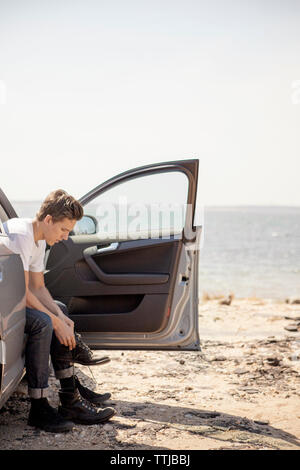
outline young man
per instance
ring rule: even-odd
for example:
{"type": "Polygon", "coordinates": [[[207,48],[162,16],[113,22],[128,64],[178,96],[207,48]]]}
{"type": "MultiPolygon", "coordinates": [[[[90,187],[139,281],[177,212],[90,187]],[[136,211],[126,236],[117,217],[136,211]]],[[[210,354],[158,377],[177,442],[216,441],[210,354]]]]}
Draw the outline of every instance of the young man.
{"type": "Polygon", "coordinates": [[[111,418],[116,412],[113,408],[98,409],[95,405],[102,405],[104,401],[110,398],[110,394],[98,394],[81,385],[78,378],[74,374],[74,362],[89,365],[95,365],[108,362],[109,358],[95,359],[91,351],[78,334],[74,332],[74,323],[68,316],[67,308],[64,304],[54,301],[44,283],[44,259],[46,243],[50,246],[67,239],[77,220],[81,219],[83,215],[83,209],[79,202],[62,190],[56,190],[48,195],[34,219],[15,218],[7,221],[3,225],[8,237],[5,244],[11,251],[20,255],[24,267],[26,291],[26,319],[25,332],[28,336],[26,344],[25,356],[26,374],[28,382],[28,391],[31,401],[31,407],[27,424],[52,432],[60,432],[69,431],[74,428],[74,423],[87,424],[94,424],[104,422],[111,418]],[[49,368],[49,354],[50,354],[56,378],[60,379],[61,389],[59,393],[61,404],[58,411],[51,407],[47,399],[47,395],[49,368]]]}

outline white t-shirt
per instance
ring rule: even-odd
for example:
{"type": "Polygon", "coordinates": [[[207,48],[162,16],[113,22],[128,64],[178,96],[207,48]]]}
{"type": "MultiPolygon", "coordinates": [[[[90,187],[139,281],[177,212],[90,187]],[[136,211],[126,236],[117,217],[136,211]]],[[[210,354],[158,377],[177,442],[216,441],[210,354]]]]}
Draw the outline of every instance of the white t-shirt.
{"type": "Polygon", "coordinates": [[[2,243],[13,252],[20,255],[24,267],[24,271],[40,272],[44,272],[44,260],[46,245],[45,240],[34,241],[34,237],[32,219],[20,218],[13,218],[3,223],[4,229],[8,237],[1,238],[2,243]]]}

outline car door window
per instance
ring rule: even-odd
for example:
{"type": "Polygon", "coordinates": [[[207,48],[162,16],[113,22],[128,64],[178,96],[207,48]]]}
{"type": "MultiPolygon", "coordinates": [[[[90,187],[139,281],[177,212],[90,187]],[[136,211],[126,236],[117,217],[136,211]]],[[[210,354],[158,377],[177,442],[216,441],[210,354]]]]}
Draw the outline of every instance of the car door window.
{"type": "Polygon", "coordinates": [[[120,184],[99,195],[84,207],[84,215],[94,217],[97,222],[97,232],[109,237],[120,235],[127,239],[148,238],[155,238],[159,235],[166,237],[175,233],[180,233],[184,227],[188,192],[188,180],[185,174],[178,171],[144,176],[120,184]]]}

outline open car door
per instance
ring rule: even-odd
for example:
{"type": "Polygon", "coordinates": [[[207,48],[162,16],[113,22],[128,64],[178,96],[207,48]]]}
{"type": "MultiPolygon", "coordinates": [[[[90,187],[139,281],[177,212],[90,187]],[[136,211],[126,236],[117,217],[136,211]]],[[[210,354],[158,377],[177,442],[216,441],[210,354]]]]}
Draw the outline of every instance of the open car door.
{"type": "Polygon", "coordinates": [[[184,160],[149,165],[133,169],[112,178],[94,189],[80,199],[85,215],[76,225],[68,240],[51,247],[46,262],[45,282],[54,299],[60,300],[68,306],[71,319],[75,322],[75,328],[90,346],[97,349],[138,349],[199,350],[198,317],[198,267],[201,227],[193,227],[196,200],[198,173],[198,160],[184,160]]]}

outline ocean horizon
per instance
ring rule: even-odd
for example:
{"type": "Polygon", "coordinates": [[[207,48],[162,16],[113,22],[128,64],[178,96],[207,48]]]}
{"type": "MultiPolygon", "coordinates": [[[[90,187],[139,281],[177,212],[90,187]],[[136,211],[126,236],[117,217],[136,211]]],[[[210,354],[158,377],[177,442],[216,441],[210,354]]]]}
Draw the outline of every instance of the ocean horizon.
{"type": "MultiPolygon", "coordinates": [[[[253,297],[280,300],[296,296],[300,297],[300,206],[207,206],[202,209],[203,235],[200,254],[199,273],[199,292],[200,298],[207,295],[212,297],[232,293],[237,298],[253,297]]],[[[41,201],[14,201],[13,205],[19,217],[33,217],[40,205],[41,201]]]]}

